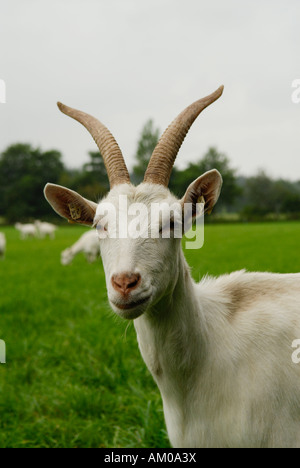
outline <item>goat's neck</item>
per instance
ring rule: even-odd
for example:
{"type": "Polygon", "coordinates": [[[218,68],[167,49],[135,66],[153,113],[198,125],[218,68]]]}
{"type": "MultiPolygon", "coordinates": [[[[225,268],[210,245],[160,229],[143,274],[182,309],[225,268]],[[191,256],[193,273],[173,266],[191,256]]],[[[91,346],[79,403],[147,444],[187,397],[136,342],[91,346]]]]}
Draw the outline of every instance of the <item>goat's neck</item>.
{"type": "Polygon", "coordinates": [[[204,341],[201,336],[201,327],[198,322],[201,320],[199,304],[195,295],[194,284],[182,252],[180,252],[177,280],[171,292],[163,297],[155,307],[134,321],[137,333],[139,346],[143,357],[149,369],[159,386],[167,381],[178,386],[179,375],[183,379],[192,377],[191,369],[198,367],[204,350],[204,341]]]}

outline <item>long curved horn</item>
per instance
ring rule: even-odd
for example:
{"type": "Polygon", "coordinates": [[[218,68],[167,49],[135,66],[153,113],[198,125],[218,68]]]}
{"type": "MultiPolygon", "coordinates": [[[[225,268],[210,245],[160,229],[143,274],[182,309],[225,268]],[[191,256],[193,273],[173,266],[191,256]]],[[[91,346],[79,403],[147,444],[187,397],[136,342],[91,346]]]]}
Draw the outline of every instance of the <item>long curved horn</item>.
{"type": "Polygon", "coordinates": [[[111,188],[116,185],[124,183],[130,183],[130,177],[121,151],[115,139],[108,129],[99,121],[95,118],[81,111],[69,107],[59,102],[57,104],[61,112],[71,117],[81,123],[89,132],[95,141],[103,158],[107,172],[111,188]]]}
{"type": "Polygon", "coordinates": [[[144,177],[144,182],[159,184],[167,187],[168,185],[174,163],[179,150],[191,126],[200,113],[208,106],[215,101],[222,95],[224,87],[222,85],[212,94],[193,103],[177,116],[177,117],[165,131],[159,141],[153,152],[144,177]]]}

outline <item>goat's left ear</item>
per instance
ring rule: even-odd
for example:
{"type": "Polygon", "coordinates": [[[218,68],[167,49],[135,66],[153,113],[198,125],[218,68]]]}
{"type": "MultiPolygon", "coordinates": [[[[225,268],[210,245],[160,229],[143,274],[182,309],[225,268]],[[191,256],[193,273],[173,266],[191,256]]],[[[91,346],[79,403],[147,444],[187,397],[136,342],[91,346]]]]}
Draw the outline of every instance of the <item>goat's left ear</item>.
{"type": "Polygon", "coordinates": [[[193,214],[196,215],[196,204],[203,202],[204,204],[204,213],[210,214],[219,197],[222,185],[222,176],[215,168],[205,173],[190,184],[182,200],[182,204],[189,203],[193,205],[193,214]]]}
{"type": "Polygon", "coordinates": [[[97,204],[84,198],[76,192],[73,191],[64,187],[53,184],[47,184],[44,191],[45,198],[59,215],[65,218],[71,223],[76,223],[91,226],[93,225],[95,214],[96,214],[97,204]]]}

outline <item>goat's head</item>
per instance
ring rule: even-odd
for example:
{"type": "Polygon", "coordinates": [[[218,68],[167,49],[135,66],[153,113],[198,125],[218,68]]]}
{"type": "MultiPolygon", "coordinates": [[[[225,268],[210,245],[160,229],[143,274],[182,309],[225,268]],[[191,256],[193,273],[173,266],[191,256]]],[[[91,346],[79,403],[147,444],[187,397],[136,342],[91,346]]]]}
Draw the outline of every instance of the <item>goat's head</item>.
{"type": "Polygon", "coordinates": [[[201,198],[204,203],[204,212],[210,212],[218,199],[222,183],[221,175],[214,169],[197,178],[187,189],[185,194],[180,201],[169,192],[168,185],[173,165],[180,147],[190,127],[201,111],[220,97],[224,87],[220,87],[216,92],[190,105],[174,120],[161,137],[152,155],[142,183],[136,187],[131,184],[129,174],[120,149],[114,138],[106,127],[93,117],[58,103],[60,110],[84,125],[93,137],[103,157],[110,182],[110,191],[104,200],[97,204],[84,198],[74,191],[48,183],[45,189],[45,196],[56,212],[70,222],[96,227],[99,233],[101,254],[105,271],[109,301],[114,311],[120,316],[130,319],[136,318],[156,303],[166,294],[171,294],[177,281],[177,265],[181,244],[180,239],[173,234],[177,224],[182,224],[184,204],[190,204],[194,216],[197,202],[201,198]],[[139,217],[139,235],[128,235],[127,225],[124,233],[123,220],[129,221],[136,213],[136,209],[142,205],[143,209],[139,217]],[[156,221],[157,226],[153,226],[152,206],[174,207],[174,210],[162,210],[156,221]],[[167,238],[162,233],[166,225],[170,234],[167,238]],[[159,235],[149,235],[152,229],[159,235]]]}

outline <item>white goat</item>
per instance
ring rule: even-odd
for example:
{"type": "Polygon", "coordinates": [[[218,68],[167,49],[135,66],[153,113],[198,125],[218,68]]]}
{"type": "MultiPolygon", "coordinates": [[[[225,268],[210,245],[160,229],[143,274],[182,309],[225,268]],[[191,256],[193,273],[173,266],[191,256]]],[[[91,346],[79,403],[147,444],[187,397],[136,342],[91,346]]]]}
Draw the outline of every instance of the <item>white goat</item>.
{"type": "MultiPolygon", "coordinates": [[[[90,225],[96,224],[101,235],[100,246],[107,284],[108,296],[112,309],[120,316],[134,321],[141,353],[161,392],[169,437],[173,447],[300,447],[300,367],[292,363],[292,341],[300,336],[300,274],[280,274],[236,272],[216,279],[206,278],[197,285],[192,279],[178,239],[112,238],[103,218],[101,204],[109,201],[118,213],[121,194],[128,198],[128,213],[133,202],[142,202],[150,209],[150,204],[162,201],[170,205],[176,200],[167,187],[173,164],[186,133],[199,113],[222,94],[221,88],[214,93],[190,106],[178,116],[164,133],[153,153],[143,183],[137,187],[132,186],[120,149],[110,133],[102,124],[91,116],[59,104],[60,109],[83,124],[93,136],[105,161],[112,189],[105,199],[98,205],[65,188],[50,184],[46,186],[45,195],[56,211],[70,221],[90,225]]],[[[188,188],[181,202],[195,205],[200,196],[205,198],[205,212],[210,212],[218,198],[222,181],[220,174],[213,169],[195,180],[188,188]]]]}
{"type": "Polygon", "coordinates": [[[6,250],[6,239],[5,234],[0,232],[0,258],[4,259],[6,250]]]}
{"type": "Polygon", "coordinates": [[[71,263],[75,256],[82,252],[85,255],[86,259],[89,263],[92,263],[100,256],[99,238],[95,230],[91,230],[83,234],[76,243],[69,248],[65,250],[61,253],[61,265],[67,265],[71,263]]]}
{"type": "Polygon", "coordinates": [[[56,226],[53,224],[46,222],[42,222],[38,220],[33,224],[35,225],[38,232],[40,238],[44,238],[48,236],[49,236],[50,239],[55,239],[55,231],[57,230],[57,226],[56,226]]]}
{"type": "Polygon", "coordinates": [[[38,236],[38,233],[36,228],[34,224],[25,224],[17,223],[16,222],[15,227],[20,233],[20,237],[22,240],[26,239],[30,237],[34,237],[34,238],[38,236]]]}

